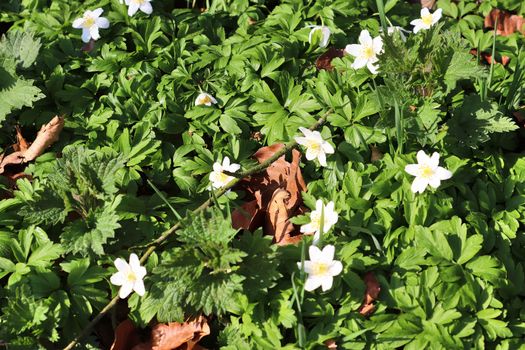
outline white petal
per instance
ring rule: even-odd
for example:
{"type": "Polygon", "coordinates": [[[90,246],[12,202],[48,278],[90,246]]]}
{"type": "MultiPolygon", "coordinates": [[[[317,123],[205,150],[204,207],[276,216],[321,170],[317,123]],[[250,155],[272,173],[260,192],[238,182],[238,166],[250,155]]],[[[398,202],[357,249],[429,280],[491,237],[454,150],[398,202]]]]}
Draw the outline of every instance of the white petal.
{"type": "Polygon", "coordinates": [[[125,275],[121,272],[117,272],[110,277],[110,282],[114,285],[120,286],[124,284],[126,280],[125,275]]]}
{"type": "Polygon", "coordinates": [[[94,26],[91,26],[89,30],[91,38],[94,40],[98,40],[100,37],[98,28],[95,24],[94,26]]]}
{"type": "Polygon", "coordinates": [[[140,267],[140,262],[138,256],[134,253],[133,252],[130,256],[129,261],[129,265],[132,271],[137,271],[140,267]]]}
{"type": "Polygon", "coordinates": [[[315,277],[311,277],[309,276],[306,281],[305,284],[304,289],[307,291],[312,291],[316,289],[320,286],[322,282],[320,278],[315,277]]]}
{"type": "Polygon", "coordinates": [[[413,182],[411,186],[411,188],[412,192],[417,193],[423,193],[423,192],[426,188],[428,184],[428,181],[425,179],[420,177],[416,177],[413,182]]]}
{"type": "Polygon", "coordinates": [[[442,167],[438,167],[435,172],[437,177],[441,180],[446,180],[451,178],[452,176],[452,172],[442,167]]]}
{"type": "Polygon", "coordinates": [[[323,276],[321,280],[322,290],[325,291],[329,290],[332,287],[333,283],[333,278],[330,276],[323,276]]]}
{"type": "Polygon", "coordinates": [[[145,267],[144,266],[140,266],[136,271],[135,269],[135,273],[138,279],[142,279],[146,276],[147,272],[145,267]]]}
{"type": "Polygon", "coordinates": [[[317,245],[319,242],[321,237],[319,236],[321,236],[321,232],[318,230],[316,230],[314,234],[314,239],[313,237],[312,245],[317,246],[317,245]]]}
{"type": "Polygon", "coordinates": [[[356,44],[350,44],[345,47],[344,51],[353,56],[356,57],[360,56],[362,51],[362,45],[356,44]]]}
{"type": "Polygon", "coordinates": [[[413,176],[418,176],[420,172],[420,170],[419,172],[420,166],[417,164],[409,164],[405,166],[405,171],[409,174],[413,176]]]}
{"type": "Polygon", "coordinates": [[[428,164],[430,167],[435,169],[436,168],[439,166],[439,160],[440,156],[439,153],[435,152],[434,152],[430,158],[429,160],[429,164],[428,164]]]}
{"type": "Polygon", "coordinates": [[[331,263],[333,260],[335,252],[335,247],[332,245],[328,245],[323,248],[322,253],[321,261],[327,263],[331,263]]]}
{"type": "Polygon", "coordinates": [[[416,156],[419,165],[429,164],[430,163],[430,159],[423,150],[419,150],[416,156]]]}
{"type": "Polygon", "coordinates": [[[294,138],[296,142],[300,145],[306,145],[307,141],[307,139],[308,138],[304,137],[297,136],[294,138]]]}
{"type": "Polygon", "coordinates": [[[219,162],[215,162],[213,165],[213,170],[214,172],[218,172],[218,173],[222,172],[223,169],[221,164],[219,162]]]}
{"type": "Polygon", "coordinates": [[[431,187],[436,188],[440,187],[441,181],[437,176],[433,176],[428,179],[428,183],[431,187]]]}
{"type": "Polygon", "coordinates": [[[420,12],[420,16],[422,17],[426,16],[430,14],[429,9],[425,7],[423,7],[420,12]]]}
{"type": "Polygon", "coordinates": [[[369,30],[362,30],[359,36],[359,38],[358,40],[361,45],[367,46],[371,46],[373,42],[373,40],[368,31],[369,30]]]}
{"type": "Polygon", "coordinates": [[[128,8],[128,16],[132,16],[138,11],[139,7],[135,2],[131,2],[128,8]]]}
{"type": "Polygon", "coordinates": [[[98,8],[96,9],[91,12],[93,16],[94,17],[98,18],[103,13],[103,9],[102,8],[98,8]]]}
{"type": "Polygon", "coordinates": [[[84,24],[84,19],[82,18],[77,18],[79,19],[75,19],[72,25],[72,27],[77,29],[82,28],[83,22],[84,24]]]}
{"type": "Polygon", "coordinates": [[[432,14],[432,24],[433,24],[437,23],[442,16],[442,10],[443,9],[439,8],[432,14]]]}
{"type": "Polygon", "coordinates": [[[128,272],[130,269],[130,267],[128,263],[124,260],[120,258],[117,258],[114,262],[115,267],[116,267],[119,272],[128,272]]]}
{"type": "Polygon", "coordinates": [[[322,29],[323,37],[321,41],[319,46],[322,48],[326,47],[328,45],[331,33],[330,29],[328,27],[324,26],[322,29]]]}
{"type": "Polygon", "coordinates": [[[332,145],[329,143],[325,141],[322,144],[322,150],[327,154],[333,154],[335,151],[332,145]]]}
{"type": "Polygon", "coordinates": [[[414,25],[413,31],[414,33],[418,33],[422,28],[423,30],[424,25],[421,19],[416,19],[418,20],[414,20],[409,24],[414,25]]]}
{"type": "Polygon", "coordinates": [[[310,136],[312,135],[312,131],[307,128],[303,127],[299,127],[299,130],[304,134],[305,138],[305,139],[310,136]]]}
{"type": "Polygon", "coordinates": [[[145,293],[145,287],[142,279],[140,279],[136,281],[133,286],[133,290],[140,296],[143,296],[145,293]]]}
{"type": "Polygon", "coordinates": [[[377,74],[378,72],[378,66],[373,64],[372,60],[367,63],[367,67],[372,74],[377,74]]]}
{"type": "Polygon", "coordinates": [[[240,168],[240,164],[233,163],[231,164],[230,165],[227,170],[231,172],[235,172],[239,170],[240,168]]]}
{"type": "Polygon", "coordinates": [[[319,153],[315,150],[312,148],[307,148],[306,153],[306,159],[308,160],[312,160],[317,158],[319,153]]]}
{"type": "Polygon", "coordinates": [[[366,66],[368,62],[369,61],[365,58],[361,57],[357,57],[352,64],[351,67],[357,70],[358,69],[360,69],[366,66]]]}
{"type": "Polygon", "coordinates": [[[124,299],[131,294],[131,293],[133,289],[133,284],[129,283],[126,283],[122,285],[119,291],[119,297],[122,299],[124,299]]]}
{"type": "Polygon", "coordinates": [[[309,253],[310,261],[313,261],[311,262],[316,263],[320,261],[324,261],[323,258],[323,252],[317,247],[313,245],[312,244],[309,248],[309,253]]]}
{"type": "Polygon", "coordinates": [[[379,36],[373,39],[373,49],[375,54],[378,54],[382,52],[383,50],[383,42],[381,37],[379,36]]]}
{"type": "Polygon", "coordinates": [[[321,212],[324,208],[324,204],[322,199],[318,199],[316,202],[316,207],[315,212],[321,213],[321,212]]]}
{"type": "MultiPolygon", "coordinates": [[[[313,269],[312,270],[313,265],[311,261],[304,261],[304,271],[309,274],[311,274],[313,269]]],[[[298,262],[297,264],[299,269],[301,269],[301,262],[298,262]]]]}
{"type": "Polygon", "coordinates": [[[321,152],[318,153],[317,158],[321,166],[326,167],[327,165],[326,161],[326,157],[325,153],[321,151],[321,152]]]}
{"type": "Polygon", "coordinates": [[[333,276],[337,276],[338,275],[342,272],[343,268],[343,266],[341,262],[339,261],[333,261],[332,264],[329,269],[329,273],[333,276]]]}
{"type": "Polygon", "coordinates": [[[311,233],[315,231],[316,230],[312,227],[311,223],[303,225],[302,225],[300,229],[300,232],[305,233],[311,233]]]}
{"type": "Polygon", "coordinates": [[[96,20],[97,27],[104,29],[109,28],[109,26],[110,24],[108,19],[104,17],[101,17],[96,20]]]}
{"type": "Polygon", "coordinates": [[[140,10],[144,13],[149,15],[150,14],[151,14],[153,10],[150,2],[146,2],[140,6],[140,10]]]}
{"type": "Polygon", "coordinates": [[[228,156],[225,156],[223,159],[222,163],[222,167],[224,168],[228,168],[230,165],[230,160],[228,156]]]}
{"type": "Polygon", "coordinates": [[[91,34],[89,29],[83,28],[82,34],[81,38],[83,42],[87,43],[89,42],[91,38],[91,34]]]}

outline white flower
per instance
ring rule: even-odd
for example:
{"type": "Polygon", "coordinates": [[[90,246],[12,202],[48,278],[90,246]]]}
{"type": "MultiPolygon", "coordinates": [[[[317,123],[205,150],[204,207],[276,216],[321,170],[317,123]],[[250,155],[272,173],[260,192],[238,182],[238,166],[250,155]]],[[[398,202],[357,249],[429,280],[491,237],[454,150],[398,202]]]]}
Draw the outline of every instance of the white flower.
{"type": "Polygon", "coordinates": [[[118,271],[118,272],[112,275],[110,279],[111,283],[121,287],[119,291],[119,297],[123,299],[127,297],[134,290],[138,295],[143,296],[145,292],[145,289],[143,279],[146,274],[146,270],[145,267],[141,266],[138,256],[132,252],[129,259],[129,264],[124,260],[120,258],[117,258],[114,263],[118,271]]]}
{"type": "Polygon", "coordinates": [[[399,26],[391,26],[387,27],[387,33],[388,35],[392,35],[396,32],[398,32],[401,38],[401,40],[405,42],[406,41],[406,37],[404,33],[410,33],[410,32],[399,26]]]}
{"type": "Polygon", "coordinates": [[[325,207],[322,200],[318,199],[316,202],[316,209],[310,213],[310,223],[301,226],[300,232],[305,233],[310,233],[314,232],[314,237],[313,244],[317,244],[319,240],[321,232],[325,233],[329,231],[332,226],[338,221],[338,214],[334,210],[334,204],[331,200],[325,207]],[[321,214],[323,217],[322,228],[321,226],[321,214]]]}
{"type": "Polygon", "coordinates": [[[417,158],[418,164],[410,164],[405,167],[406,172],[416,177],[413,182],[411,188],[412,192],[417,193],[417,192],[422,193],[426,188],[428,184],[435,189],[440,186],[442,180],[448,179],[452,177],[452,173],[448,170],[439,166],[439,153],[435,152],[429,158],[424,151],[420,150],[417,154],[417,158]]]}
{"type": "Polygon", "coordinates": [[[321,166],[327,166],[326,159],[326,154],[330,154],[334,153],[334,149],[331,144],[324,140],[321,135],[318,131],[312,131],[303,127],[298,128],[304,135],[304,137],[296,136],[295,139],[297,143],[306,147],[307,148],[306,155],[307,160],[312,160],[316,158],[318,159],[321,166]]]}
{"type": "Polygon", "coordinates": [[[434,13],[430,13],[428,8],[422,8],[420,13],[421,19],[416,19],[411,21],[410,24],[414,26],[413,31],[415,33],[419,32],[422,29],[429,29],[433,25],[438,22],[442,15],[442,9],[438,8],[434,13]]]}
{"type": "Polygon", "coordinates": [[[313,26],[309,34],[309,43],[312,43],[312,38],[314,34],[318,31],[321,31],[322,36],[321,40],[319,44],[319,47],[323,48],[327,46],[329,42],[329,40],[331,33],[330,29],[326,26],[313,26]]]}
{"type": "Polygon", "coordinates": [[[151,4],[151,0],[125,0],[125,3],[128,7],[128,16],[132,16],[139,10],[146,14],[151,14],[153,10],[151,4]]]}
{"type": "Polygon", "coordinates": [[[195,105],[197,106],[202,105],[210,106],[213,104],[217,104],[217,100],[211,95],[207,93],[203,92],[201,92],[198,96],[195,101],[195,105]]]}
{"type": "Polygon", "coordinates": [[[92,11],[86,10],[82,18],[75,19],[72,26],[77,29],[82,29],[82,42],[88,43],[91,39],[95,40],[100,39],[99,28],[105,29],[109,27],[109,21],[105,18],[100,16],[103,12],[103,8],[98,8],[92,11]]]}
{"type": "MultiPolygon", "coordinates": [[[[313,245],[309,247],[309,253],[310,261],[304,261],[304,269],[308,276],[305,283],[304,288],[307,291],[312,291],[321,286],[323,291],[327,291],[332,287],[333,281],[333,277],[341,273],[343,268],[341,261],[334,260],[335,247],[332,245],[325,246],[322,251],[317,247],[313,245]]],[[[299,269],[301,269],[301,262],[297,262],[299,269]]]]}
{"type": "Polygon", "coordinates": [[[230,160],[228,157],[224,157],[222,164],[216,161],[213,165],[213,170],[210,174],[209,178],[211,182],[210,189],[217,189],[223,187],[229,183],[234,177],[226,174],[222,171],[228,171],[232,173],[236,172],[240,169],[240,165],[234,163],[230,164],[230,160]]]}
{"type": "Polygon", "coordinates": [[[378,60],[377,55],[383,51],[383,43],[381,37],[372,38],[367,30],[362,30],[359,36],[358,40],[360,44],[350,44],[346,46],[345,51],[349,54],[355,57],[355,59],[351,67],[355,69],[359,69],[366,66],[372,74],[377,74],[378,67],[374,65],[378,60]]]}

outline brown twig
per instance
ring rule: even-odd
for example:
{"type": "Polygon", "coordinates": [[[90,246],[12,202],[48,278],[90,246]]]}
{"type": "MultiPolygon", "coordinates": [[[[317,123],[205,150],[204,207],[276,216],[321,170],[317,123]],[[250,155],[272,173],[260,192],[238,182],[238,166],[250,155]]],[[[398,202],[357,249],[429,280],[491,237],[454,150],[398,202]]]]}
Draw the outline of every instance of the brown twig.
{"type": "MultiPolygon", "coordinates": [[[[215,192],[215,198],[220,197],[233,187],[243,178],[259,172],[263,171],[280,157],[289,151],[297,145],[297,141],[293,140],[288,143],[271,157],[265,161],[247,170],[235,175],[239,176],[231,181],[225,186],[215,192]]],[[[91,320],[89,324],[84,327],[80,334],[75,337],[63,350],[70,350],[74,348],[81,339],[87,335],[96,323],[109,311],[116,305],[120,297],[117,295],[91,320]]],[[[162,233],[157,239],[152,242],[140,259],[140,263],[144,263],[160,244],[163,242],[177,230],[181,227],[181,221],[179,221],[170,228],[162,233]]],[[[198,214],[213,204],[213,197],[211,197],[191,212],[192,216],[198,214]]],[[[314,130],[324,123],[326,116],[331,112],[330,110],[314,124],[308,129],[314,130]]]]}

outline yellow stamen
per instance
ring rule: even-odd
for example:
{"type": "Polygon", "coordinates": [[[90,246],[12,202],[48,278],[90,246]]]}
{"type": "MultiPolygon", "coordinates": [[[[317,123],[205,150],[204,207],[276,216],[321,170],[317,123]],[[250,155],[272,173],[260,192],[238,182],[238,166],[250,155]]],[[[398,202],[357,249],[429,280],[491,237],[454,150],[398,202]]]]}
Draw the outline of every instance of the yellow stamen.
{"type": "Polygon", "coordinates": [[[95,23],[95,19],[93,17],[89,17],[84,20],[83,27],[88,28],[92,27],[95,23]]]}
{"type": "Polygon", "coordinates": [[[434,174],[434,170],[428,166],[421,166],[420,169],[420,176],[427,179],[433,176],[434,174]]]}
{"type": "Polygon", "coordinates": [[[429,15],[424,15],[421,17],[422,21],[425,25],[430,26],[432,25],[433,18],[432,14],[427,14],[429,15]]]}
{"type": "Polygon", "coordinates": [[[127,281],[131,283],[134,283],[137,279],[137,275],[136,277],[135,273],[130,271],[127,275],[126,278],[127,281]]]}
{"type": "Polygon", "coordinates": [[[200,104],[207,104],[212,102],[211,98],[207,95],[205,95],[199,99],[200,104]]]}
{"type": "Polygon", "coordinates": [[[221,171],[218,175],[218,176],[217,180],[222,183],[226,183],[229,182],[229,176],[226,174],[222,172],[221,171]]]}
{"type": "Polygon", "coordinates": [[[318,276],[322,276],[327,274],[329,270],[329,266],[328,265],[324,263],[318,262],[319,263],[314,263],[312,267],[312,275],[318,276]]]}
{"type": "Polygon", "coordinates": [[[307,148],[310,149],[316,153],[320,153],[319,152],[321,149],[321,144],[318,142],[314,140],[307,140],[307,148]]]}
{"type": "Polygon", "coordinates": [[[375,54],[372,46],[368,46],[363,49],[363,55],[366,59],[370,59],[370,58],[374,57],[375,54]]]}
{"type": "Polygon", "coordinates": [[[132,3],[136,5],[139,5],[140,6],[144,4],[145,0],[131,0],[131,4],[132,3]]]}

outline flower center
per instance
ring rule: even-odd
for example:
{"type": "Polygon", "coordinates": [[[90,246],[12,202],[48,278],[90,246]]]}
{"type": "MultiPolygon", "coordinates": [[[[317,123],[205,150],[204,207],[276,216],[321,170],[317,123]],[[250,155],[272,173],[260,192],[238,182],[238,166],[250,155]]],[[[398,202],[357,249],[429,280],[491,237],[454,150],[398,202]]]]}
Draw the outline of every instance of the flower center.
{"type": "Polygon", "coordinates": [[[136,5],[140,5],[139,6],[144,4],[145,0],[131,0],[132,3],[136,5]]]}
{"type": "Polygon", "coordinates": [[[84,21],[83,25],[85,28],[89,28],[93,26],[95,23],[95,19],[92,17],[87,17],[84,21]]]}
{"type": "Polygon", "coordinates": [[[126,279],[129,283],[134,283],[137,279],[137,277],[134,272],[131,271],[127,274],[126,279]]]}
{"type": "Polygon", "coordinates": [[[420,176],[427,179],[433,176],[434,174],[434,170],[430,167],[425,165],[420,167],[420,176]]]}
{"type": "Polygon", "coordinates": [[[368,46],[363,49],[363,54],[364,58],[369,59],[375,56],[375,54],[372,46],[368,46]]]}
{"type": "Polygon", "coordinates": [[[314,263],[312,267],[312,274],[316,276],[323,276],[327,274],[329,270],[329,268],[328,264],[319,262],[318,263],[314,263]]]}
{"type": "MultiPolygon", "coordinates": [[[[203,104],[211,103],[212,102],[211,98],[207,95],[205,95],[200,98],[200,103],[203,104]]],[[[142,1],[140,0],[134,0],[137,1],[142,1]]]]}
{"type": "Polygon", "coordinates": [[[429,15],[424,15],[421,17],[422,21],[425,25],[430,26],[432,25],[432,21],[433,19],[432,14],[427,14],[429,15]]]}
{"type": "Polygon", "coordinates": [[[321,144],[318,142],[314,140],[308,140],[307,143],[307,148],[308,148],[315,152],[315,153],[319,153],[321,149],[321,144]]]}
{"type": "Polygon", "coordinates": [[[218,181],[225,184],[225,183],[229,182],[229,180],[230,176],[222,172],[220,172],[218,176],[218,181]]]}

